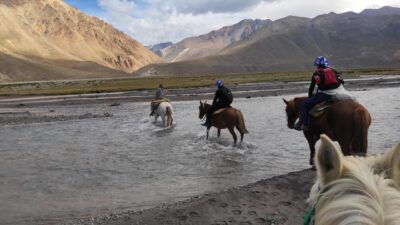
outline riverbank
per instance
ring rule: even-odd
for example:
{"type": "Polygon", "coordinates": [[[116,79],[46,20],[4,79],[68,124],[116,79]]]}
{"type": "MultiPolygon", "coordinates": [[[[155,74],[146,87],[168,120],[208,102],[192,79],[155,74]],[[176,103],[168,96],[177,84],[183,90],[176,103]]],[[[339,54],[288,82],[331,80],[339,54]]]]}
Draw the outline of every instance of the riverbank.
{"type": "MultiPolygon", "coordinates": [[[[154,91],[142,90],[129,91],[108,93],[79,94],[65,95],[38,96],[12,97],[0,97],[0,108],[16,108],[26,106],[42,106],[63,105],[86,104],[106,104],[115,105],[127,102],[150,102],[154,97],[154,91]]],[[[274,82],[252,83],[227,85],[232,91],[235,98],[246,98],[272,96],[295,94],[306,94],[308,90],[309,82],[307,81],[291,82],[274,82]]],[[[349,90],[362,90],[378,88],[396,87],[400,87],[400,75],[373,76],[369,75],[353,79],[346,79],[345,87],[349,90]]],[[[166,92],[168,98],[174,101],[199,100],[212,100],[215,90],[214,86],[203,87],[185,88],[172,89],[167,87],[166,92]]]]}
{"type": "Polygon", "coordinates": [[[219,193],[215,193],[198,196],[184,201],[168,205],[162,205],[151,209],[134,212],[117,213],[101,217],[82,220],[77,220],[65,223],[65,225],[146,225],[235,225],[250,225],[254,224],[277,225],[295,225],[302,224],[302,216],[307,209],[306,199],[315,178],[315,172],[311,170],[304,170],[259,181],[249,185],[237,188],[233,188],[219,193]]]}

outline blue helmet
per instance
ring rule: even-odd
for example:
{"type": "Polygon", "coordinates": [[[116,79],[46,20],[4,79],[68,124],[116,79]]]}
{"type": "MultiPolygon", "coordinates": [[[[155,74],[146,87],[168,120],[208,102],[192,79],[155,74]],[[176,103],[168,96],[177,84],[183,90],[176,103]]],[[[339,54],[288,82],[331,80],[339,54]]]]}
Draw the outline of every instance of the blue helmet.
{"type": "Polygon", "coordinates": [[[224,85],[222,80],[217,80],[216,82],[216,86],[219,88],[223,86],[224,85]]]}
{"type": "Polygon", "coordinates": [[[314,66],[323,66],[325,67],[329,66],[329,63],[326,57],[322,56],[320,56],[316,58],[314,62],[314,66]]]}

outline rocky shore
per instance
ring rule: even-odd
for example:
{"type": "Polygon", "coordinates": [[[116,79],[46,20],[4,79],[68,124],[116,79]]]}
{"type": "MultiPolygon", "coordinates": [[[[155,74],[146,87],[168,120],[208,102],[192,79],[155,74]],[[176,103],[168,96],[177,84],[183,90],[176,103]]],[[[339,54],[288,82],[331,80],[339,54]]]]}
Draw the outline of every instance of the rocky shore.
{"type": "Polygon", "coordinates": [[[259,181],[249,185],[237,188],[233,188],[219,193],[215,193],[194,197],[188,200],[169,205],[163,205],[147,210],[112,214],[101,217],[81,220],[77,220],[66,223],[63,225],[175,225],[254,225],[258,224],[269,225],[295,225],[302,224],[302,216],[307,209],[306,201],[310,189],[315,179],[315,172],[311,170],[304,170],[259,181]]]}

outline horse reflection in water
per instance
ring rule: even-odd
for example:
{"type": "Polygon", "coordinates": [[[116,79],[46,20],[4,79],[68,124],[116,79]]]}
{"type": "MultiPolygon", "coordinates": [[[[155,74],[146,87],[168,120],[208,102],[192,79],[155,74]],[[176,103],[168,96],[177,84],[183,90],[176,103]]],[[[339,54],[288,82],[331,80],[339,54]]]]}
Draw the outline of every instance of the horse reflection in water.
{"type": "Polygon", "coordinates": [[[305,218],[304,224],[327,225],[349,224],[376,225],[400,225],[400,143],[392,149],[380,156],[361,157],[353,156],[345,156],[326,135],[321,135],[321,143],[320,147],[316,153],[315,160],[318,173],[317,177],[317,181],[312,188],[310,194],[308,201],[311,207],[305,218]]]}
{"type": "MultiPolygon", "coordinates": [[[[225,108],[217,111],[213,114],[211,119],[212,125],[218,129],[218,137],[220,137],[221,129],[228,129],[232,136],[234,140],[234,144],[238,143],[237,142],[237,136],[234,130],[234,126],[240,132],[241,138],[241,142],[243,142],[244,134],[248,132],[246,128],[243,116],[240,110],[233,108],[225,108]]],[[[207,112],[211,105],[205,102],[200,101],[199,112],[199,117],[200,119],[204,118],[207,112]]],[[[207,130],[207,140],[209,136],[209,130],[207,130]]]]}
{"type": "MultiPolygon", "coordinates": [[[[309,123],[308,130],[304,130],[303,132],[308,142],[310,150],[310,165],[314,165],[313,161],[315,152],[315,145],[321,134],[325,134],[333,140],[338,142],[344,155],[366,155],[368,146],[368,130],[371,123],[371,117],[367,109],[357,102],[350,100],[346,100],[342,101],[336,101],[331,104],[322,115],[316,118],[311,118],[309,123]]],[[[296,121],[299,117],[300,111],[300,106],[303,101],[307,99],[306,97],[298,97],[291,100],[287,100],[283,99],[286,105],[287,125],[292,130],[296,121]]]]}
{"type": "Polygon", "coordinates": [[[172,114],[173,112],[173,108],[170,102],[161,102],[155,110],[155,114],[154,115],[155,119],[154,121],[156,122],[158,117],[161,117],[163,125],[167,127],[172,126],[173,120],[172,114]]]}

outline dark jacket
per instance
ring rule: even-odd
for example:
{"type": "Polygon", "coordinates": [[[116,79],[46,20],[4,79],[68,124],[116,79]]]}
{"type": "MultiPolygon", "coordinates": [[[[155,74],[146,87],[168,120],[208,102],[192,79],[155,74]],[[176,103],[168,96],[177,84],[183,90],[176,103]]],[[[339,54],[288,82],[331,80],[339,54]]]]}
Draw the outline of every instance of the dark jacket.
{"type": "Polygon", "coordinates": [[[215,96],[212,105],[217,105],[223,107],[230,107],[231,102],[232,104],[232,98],[233,100],[232,94],[230,90],[224,86],[220,86],[222,87],[219,87],[215,94],[215,96]]]}
{"type": "Polygon", "coordinates": [[[344,80],[342,79],[341,74],[334,69],[329,67],[318,67],[312,76],[311,83],[309,89],[308,96],[311,97],[316,84],[318,85],[318,90],[329,90],[338,88],[341,84],[344,84],[344,80]],[[334,81],[327,82],[327,78],[328,74],[325,73],[332,73],[334,77],[334,81]]]}

